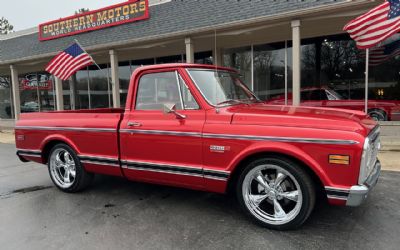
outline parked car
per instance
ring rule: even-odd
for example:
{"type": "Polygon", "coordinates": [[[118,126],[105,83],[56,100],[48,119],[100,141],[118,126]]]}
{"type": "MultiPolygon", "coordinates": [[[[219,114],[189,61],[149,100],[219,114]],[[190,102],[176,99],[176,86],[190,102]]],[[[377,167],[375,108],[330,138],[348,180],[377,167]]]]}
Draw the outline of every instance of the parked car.
{"type": "MultiPolygon", "coordinates": [[[[346,99],[334,90],[327,87],[315,87],[311,88],[305,88],[301,90],[301,106],[321,107],[338,108],[356,110],[365,111],[365,100],[346,99]]],[[[394,100],[368,100],[368,113],[371,118],[377,121],[400,121],[400,101],[394,100]]],[[[284,95],[279,95],[267,101],[268,104],[275,104],[282,105],[285,101],[284,95]]],[[[291,104],[292,95],[289,92],[288,97],[288,103],[291,104]]]]}
{"type": "Polygon", "coordinates": [[[24,105],[21,106],[21,112],[25,113],[30,112],[38,112],[39,110],[39,104],[37,102],[31,101],[29,102],[25,102],[24,105]]]}
{"type": "Polygon", "coordinates": [[[240,205],[249,216],[262,225],[274,229],[283,230],[296,228],[302,225],[312,212],[316,199],[316,193],[321,191],[332,205],[359,206],[376,183],[380,172],[380,164],[377,158],[379,146],[379,126],[363,112],[341,109],[300,107],[268,105],[258,99],[241,81],[237,72],[228,68],[191,64],[165,64],[141,67],[135,70],[131,78],[125,109],[109,109],[64,111],[30,114],[22,114],[15,128],[17,154],[22,161],[31,161],[47,164],[50,176],[56,187],[65,192],[79,192],[90,184],[94,174],[105,174],[123,177],[130,180],[169,185],[218,193],[235,192],[240,205]]]}

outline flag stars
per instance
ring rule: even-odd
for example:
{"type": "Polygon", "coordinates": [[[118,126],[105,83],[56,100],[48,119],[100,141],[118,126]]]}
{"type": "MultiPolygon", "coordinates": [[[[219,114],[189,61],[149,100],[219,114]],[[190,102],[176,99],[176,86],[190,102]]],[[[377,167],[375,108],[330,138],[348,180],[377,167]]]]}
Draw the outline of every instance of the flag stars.
{"type": "Polygon", "coordinates": [[[388,0],[388,1],[390,5],[390,10],[388,15],[388,19],[398,18],[396,17],[400,16],[400,0],[388,0]]]}

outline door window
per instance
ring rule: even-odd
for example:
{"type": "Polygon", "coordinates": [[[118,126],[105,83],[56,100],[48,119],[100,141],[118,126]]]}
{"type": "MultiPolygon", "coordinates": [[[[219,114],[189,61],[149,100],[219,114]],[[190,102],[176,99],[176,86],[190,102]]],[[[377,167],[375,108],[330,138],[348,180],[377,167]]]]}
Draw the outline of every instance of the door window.
{"type": "Polygon", "coordinates": [[[199,107],[183,80],[176,71],[172,72],[153,73],[142,76],[139,82],[136,106],[136,110],[163,110],[164,106],[175,106],[175,110],[190,109],[198,109],[199,107]]]}

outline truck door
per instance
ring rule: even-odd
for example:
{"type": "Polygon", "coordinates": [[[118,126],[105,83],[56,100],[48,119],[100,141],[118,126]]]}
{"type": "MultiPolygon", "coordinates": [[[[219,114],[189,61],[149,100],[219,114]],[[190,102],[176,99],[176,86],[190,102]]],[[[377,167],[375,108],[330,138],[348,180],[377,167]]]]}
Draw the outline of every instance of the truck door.
{"type": "Polygon", "coordinates": [[[202,140],[201,135],[205,119],[205,111],[201,109],[191,92],[188,86],[176,70],[167,69],[169,71],[160,71],[144,74],[138,77],[136,84],[136,97],[130,109],[121,124],[121,157],[124,175],[129,179],[164,184],[169,184],[186,187],[203,186],[202,162],[202,140]],[[173,108],[170,113],[165,113],[165,107],[173,108]]]}

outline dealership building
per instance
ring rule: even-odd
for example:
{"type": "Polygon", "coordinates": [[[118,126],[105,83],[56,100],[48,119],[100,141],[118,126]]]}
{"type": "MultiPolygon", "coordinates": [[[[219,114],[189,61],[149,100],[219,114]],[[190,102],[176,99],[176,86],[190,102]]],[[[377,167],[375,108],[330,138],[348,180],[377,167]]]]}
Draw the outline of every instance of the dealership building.
{"type": "MultiPolygon", "coordinates": [[[[369,100],[377,100],[384,105],[394,105],[400,98],[400,58],[394,56],[377,65],[369,65],[368,84],[365,75],[366,65],[365,52],[357,50],[355,44],[342,29],[346,23],[381,3],[382,1],[359,0],[355,1],[345,0],[151,0],[125,1],[121,5],[109,6],[104,10],[58,20],[31,29],[0,36],[0,122],[17,119],[22,112],[117,107],[124,107],[126,99],[130,76],[134,69],[144,65],[183,62],[221,65],[238,69],[245,83],[263,100],[280,100],[298,105],[324,106],[325,100],[330,100],[329,92],[344,101],[350,100],[355,109],[364,109],[366,86],[369,100]],[[71,45],[76,40],[93,58],[99,66],[91,66],[79,71],[67,81],[63,81],[45,72],[45,67],[56,54],[71,45]]],[[[396,109],[391,115],[382,107],[384,120],[396,121],[396,109]]],[[[368,103],[370,110],[380,109],[379,105],[368,103]]]]}

